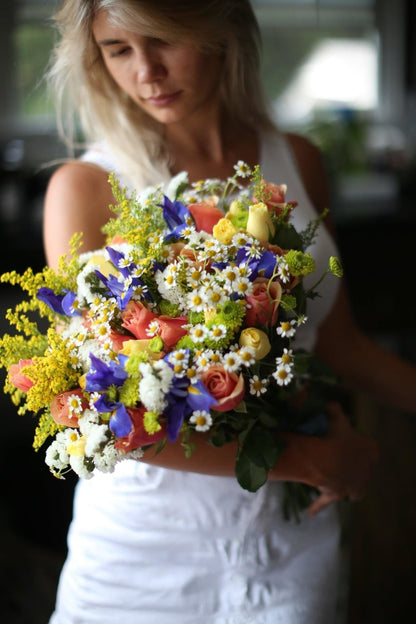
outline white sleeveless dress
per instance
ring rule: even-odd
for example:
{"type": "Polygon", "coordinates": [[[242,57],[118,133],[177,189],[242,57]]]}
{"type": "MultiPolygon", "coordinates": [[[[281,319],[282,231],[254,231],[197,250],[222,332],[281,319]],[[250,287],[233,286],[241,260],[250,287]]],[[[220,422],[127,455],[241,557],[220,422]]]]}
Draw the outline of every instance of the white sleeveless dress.
{"type": "MultiPolygon", "coordinates": [[[[334,624],[339,570],[339,524],[336,506],[332,506],[311,519],[304,515],[300,524],[282,518],[282,486],[278,483],[267,483],[255,494],[243,490],[234,478],[210,476],[161,468],[130,460],[119,464],[113,474],[100,474],[87,481],[79,481],[76,490],[73,519],[69,533],[69,553],[61,575],[55,612],[49,624],[334,624]]],[[[261,167],[266,180],[288,185],[288,198],[300,202],[294,213],[294,225],[301,229],[316,215],[304,188],[285,140],[280,136],[264,139],[262,144],[261,167]]],[[[313,349],[318,326],[330,309],[336,296],[337,280],[329,276],[321,288],[323,297],[313,300],[308,310],[308,321],[298,333],[296,345],[313,349]]],[[[337,253],[334,244],[325,229],[321,227],[318,241],[311,250],[317,262],[318,271],[326,269],[329,256],[337,253]]],[[[118,169],[108,153],[90,151],[83,158],[109,171],[118,169]]]]}

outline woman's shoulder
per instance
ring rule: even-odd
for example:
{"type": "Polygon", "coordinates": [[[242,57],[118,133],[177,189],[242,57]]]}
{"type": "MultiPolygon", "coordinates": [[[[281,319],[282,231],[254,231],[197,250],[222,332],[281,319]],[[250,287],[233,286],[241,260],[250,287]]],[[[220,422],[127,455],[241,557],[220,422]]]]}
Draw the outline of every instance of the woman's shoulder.
{"type": "Polygon", "coordinates": [[[113,197],[110,185],[108,181],[108,172],[96,165],[92,163],[79,160],[70,160],[58,167],[53,173],[50,178],[48,186],[48,193],[55,192],[60,193],[68,193],[72,196],[79,196],[80,198],[89,199],[93,197],[97,200],[103,198],[110,201],[113,197]]]}

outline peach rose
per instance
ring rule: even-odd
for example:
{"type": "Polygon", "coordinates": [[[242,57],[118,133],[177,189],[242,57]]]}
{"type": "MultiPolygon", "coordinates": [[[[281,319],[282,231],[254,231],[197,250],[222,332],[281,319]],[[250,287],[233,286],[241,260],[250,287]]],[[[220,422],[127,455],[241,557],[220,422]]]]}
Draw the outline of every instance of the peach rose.
{"type": "Polygon", "coordinates": [[[213,234],[213,228],[220,219],[224,217],[224,213],[212,203],[208,202],[203,202],[199,203],[191,204],[187,207],[194,220],[197,231],[204,231],[210,234],[213,234]]]}
{"type": "MultiPolygon", "coordinates": [[[[271,183],[264,183],[263,188],[266,194],[266,197],[269,196],[267,200],[265,199],[261,200],[267,205],[269,212],[273,212],[277,217],[289,203],[290,207],[293,208],[297,205],[297,202],[286,202],[285,198],[287,189],[287,185],[284,184],[278,185],[271,183]]],[[[254,197],[254,201],[259,201],[254,197]]]]}
{"type": "Polygon", "coordinates": [[[137,408],[126,408],[132,422],[132,428],[130,433],[126,436],[122,438],[119,438],[115,444],[116,449],[126,452],[151,444],[153,444],[163,439],[167,434],[167,428],[165,423],[160,423],[161,429],[153,434],[149,434],[144,427],[144,416],[147,410],[144,406],[137,408]]]}
{"type": "Polygon", "coordinates": [[[245,392],[245,386],[242,374],[238,376],[225,370],[223,366],[212,366],[202,373],[201,379],[210,394],[216,399],[217,404],[210,408],[217,411],[227,411],[232,409],[242,402],[245,392]]]}
{"type": "Polygon", "coordinates": [[[121,317],[123,322],[122,326],[133,334],[138,339],[148,339],[149,337],[146,331],[149,325],[157,316],[149,310],[140,302],[129,301],[125,310],[122,312],[121,317]]]}
{"type": "Polygon", "coordinates": [[[111,347],[114,352],[117,353],[122,350],[126,341],[130,341],[132,336],[124,334],[121,334],[113,330],[111,330],[109,334],[109,338],[111,343],[111,347]]]}
{"type": "Polygon", "coordinates": [[[276,281],[271,281],[266,278],[256,278],[253,283],[253,290],[251,294],[246,297],[247,306],[246,311],[246,323],[249,327],[257,325],[262,326],[266,325],[273,326],[276,324],[278,315],[278,308],[282,294],[282,289],[280,283],[276,281]]]}
{"type": "Polygon", "coordinates": [[[22,368],[33,365],[33,360],[29,359],[29,360],[20,359],[18,363],[10,366],[8,373],[10,382],[17,388],[23,392],[27,392],[34,384],[34,382],[21,372],[22,368]]]}
{"type": "Polygon", "coordinates": [[[78,416],[73,410],[80,405],[83,412],[88,406],[88,402],[84,399],[84,394],[81,388],[78,388],[73,390],[63,392],[56,396],[53,400],[50,407],[51,415],[57,424],[67,426],[73,428],[78,427],[78,416]],[[74,404],[73,409],[71,409],[71,397],[76,397],[73,402],[74,404]]]}
{"type": "Polygon", "coordinates": [[[180,339],[187,334],[187,330],[184,327],[188,321],[187,317],[182,316],[173,318],[162,315],[156,318],[159,325],[157,333],[163,341],[166,346],[170,348],[175,346],[180,339]]]}

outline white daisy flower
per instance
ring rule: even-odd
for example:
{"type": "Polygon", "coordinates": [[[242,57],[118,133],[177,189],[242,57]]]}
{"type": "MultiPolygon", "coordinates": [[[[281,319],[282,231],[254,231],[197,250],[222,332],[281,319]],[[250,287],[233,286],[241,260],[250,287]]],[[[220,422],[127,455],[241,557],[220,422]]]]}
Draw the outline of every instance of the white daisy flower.
{"type": "Polygon", "coordinates": [[[268,379],[260,379],[256,374],[249,380],[250,388],[250,394],[259,397],[263,394],[267,392],[267,388],[269,383],[268,379]]]}
{"type": "Polygon", "coordinates": [[[199,343],[204,341],[208,334],[208,330],[206,326],[203,324],[195,324],[197,325],[190,326],[188,332],[188,334],[193,342],[195,343],[199,343]]]}
{"type": "Polygon", "coordinates": [[[247,367],[254,365],[256,361],[255,356],[255,350],[252,348],[247,346],[243,346],[238,349],[238,354],[240,358],[242,365],[246,366],[247,367]]]}
{"type": "Polygon", "coordinates": [[[209,337],[215,341],[219,341],[226,336],[227,332],[227,327],[223,324],[219,324],[221,325],[214,325],[210,328],[209,333],[209,337]]]}
{"type": "Polygon", "coordinates": [[[196,289],[188,294],[186,298],[187,305],[188,309],[194,312],[203,312],[207,304],[206,297],[202,289],[196,289]]]}
{"type": "Polygon", "coordinates": [[[151,338],[155,337],[158,333],[160,326],[160,325],[157,319],[153,319],[149,324],[145,331],[146,335],[150,338],[151,338]]]}
{"type": "Polygon", "coordinates": [[[291,275],[290,274],[289,266],[285,260],[281,258],[278,262],[277,271],[277,275],[281,282],[284,284],[288,283],[290,280],[291,275]]]}
{"type": "Polygon", "coordinates": [[[290,366],[293,365],[293,351],[290,349],[285,348],[284,347],[283,352],[281,357],[276,358],[276,365],[278,366],[284,364],[282,365],[286,365],[290,366]]]}
{"type": "Polygon", "coordinates": [[[292,381],[293,377],[292,367],[285,365],[280,365],[272,375],[276,381],[278,385],[283,386],[288,385],[292,381]]]}
{"type": "Polygon", "coordinates": [[[231,351],[223,356],[223,364],[225,369],[229,372],[234,372],[238,370],[242,364],[241,359],[238,354],[238,352],[231,351]]]}
{"type": "Polygon", "coordinates": [[[69,418],[78,417],[83,411],[81,399],[78,395],[72,394],[67,397],[68,415],[69,418]]]}
{"type": "Polygon", "coordinates": [[[189,420],[190,423],[195,425],[195,430],[200,432],[204,432],[209,430],[212,425],[212,418],[209,412],[200,410],[195,410],[189,420]]]}
{"type": "Polygon", "coordinates": [[[282,321],[279,326],[276,330],[277,334],[283,338],[290,338],[294,336],[296,332],[296,327],[297,323],[294,319],[290,321],[282,321]]]}

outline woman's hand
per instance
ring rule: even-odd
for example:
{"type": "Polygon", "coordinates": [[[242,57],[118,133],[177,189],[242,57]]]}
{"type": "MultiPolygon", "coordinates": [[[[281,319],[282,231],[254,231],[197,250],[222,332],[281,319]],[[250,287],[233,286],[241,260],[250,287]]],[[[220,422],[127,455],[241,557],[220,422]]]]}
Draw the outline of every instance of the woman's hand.
{"type": "Polygon", "coordinates": [[[317,463],[318,473],[315,485],[321,494],[308,509],[309,517],[314,515],[332,503],[347,498],[354,500],[359,500],[363,498],[369,481],[372,477],[379,453],[377,444],[374,440],[355,431],[350,424],[346,416],[339,405],[331,402],[328,406],[330,421],[329,433],[321,440],[320,456],[317,463]]]}

